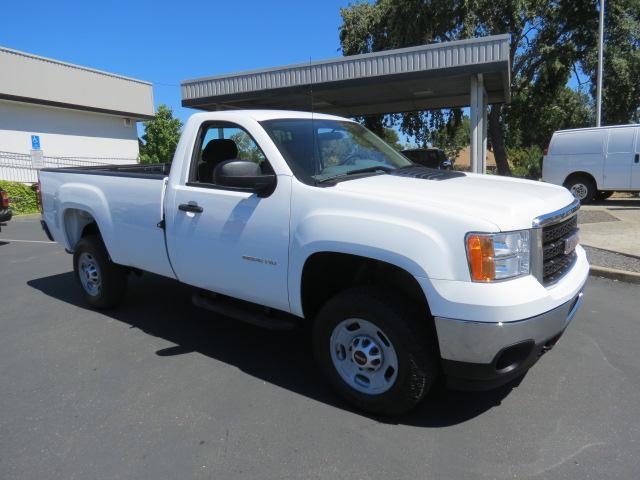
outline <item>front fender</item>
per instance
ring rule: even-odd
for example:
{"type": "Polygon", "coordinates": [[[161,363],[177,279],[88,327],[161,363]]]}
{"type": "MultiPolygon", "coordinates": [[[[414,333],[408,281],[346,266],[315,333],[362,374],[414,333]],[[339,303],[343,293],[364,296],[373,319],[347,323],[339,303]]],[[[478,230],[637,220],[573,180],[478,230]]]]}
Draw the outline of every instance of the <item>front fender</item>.
{"type": "Polygon", "coordinates": [[[289,277],[290,304],[293,314],[302,315],[301,280],[306,260],[315,253],[330,252],[355,255],[385,262],[401,268],[415,277],[446,278],[454,278],[456,265],[451,258],[451,250],[443,235],[435,229],[429,228],[426,224],[412,222],[397,218],[392,219],[373,214],[348,215],[343,212],[325,210],[308,215],[298,222],[291,234],[289,277]]]}

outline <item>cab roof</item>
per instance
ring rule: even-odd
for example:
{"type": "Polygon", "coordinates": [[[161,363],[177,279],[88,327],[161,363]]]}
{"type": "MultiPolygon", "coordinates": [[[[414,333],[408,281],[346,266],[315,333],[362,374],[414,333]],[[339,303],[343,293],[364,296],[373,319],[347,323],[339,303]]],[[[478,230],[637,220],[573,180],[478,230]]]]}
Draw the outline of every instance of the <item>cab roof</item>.
{"type": "Polygon", "coordinates": [[[326,120],[353,121],[346,118],[333,115],[311,112],[287,110],[278,110],[257,109],[253,110],[231,110],[197,113],[192,116],[202,121],[207,120],[232,120],[242,116],[244,118],[248,117],[260,122],[261,121],[281,119],[305,119],[326,120]]]}

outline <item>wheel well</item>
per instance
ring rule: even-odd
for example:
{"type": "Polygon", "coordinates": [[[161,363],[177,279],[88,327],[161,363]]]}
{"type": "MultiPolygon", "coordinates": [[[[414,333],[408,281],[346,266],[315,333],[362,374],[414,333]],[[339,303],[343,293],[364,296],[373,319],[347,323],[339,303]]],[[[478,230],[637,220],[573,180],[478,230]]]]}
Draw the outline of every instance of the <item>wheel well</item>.
{"type": "Polygon", "coordinates": [[[71,248],[72,250],[80,239],[88,235],[95,234],[100,235],[100,231],[96,221],[91,214],[83,210],[77,209],[67,209],[64,214],[64,220],[65,234],[71,248]]]}
{"type": "Polygon", "coordinates": [[[303,269],[301,285],[301,296],[304,318],[313,318],[325,302],[341,291],[354,286],[371,285],[390,289],[402,294],[408,298],[417,302],[421,311],[427,312],[431,318],[428,302],[421,287],[413,275],[401,268],[389,263],[365,257],[355,255],[331,252],[322,252],[314,254],[307,259],[303,269]]]}
{"type": "Polygon", "coordinates": [[[81,238],[83,238],[89,235],[96,235],[101,236],[101,234],[97,224],[94,220],[93,222],[86,225],[83,229],[81,234],[81,238]]]}
{"type": "Polygon", "coordinates": [[[566,185],[569,181],[580,178],[586,178],[592,181],[595,187],[597,188],[597,183],[594,177],[589,173],[581,171],[577,172],[574,172],[567,176],[567,177],[563,183],[563,185],[566,185]]]}

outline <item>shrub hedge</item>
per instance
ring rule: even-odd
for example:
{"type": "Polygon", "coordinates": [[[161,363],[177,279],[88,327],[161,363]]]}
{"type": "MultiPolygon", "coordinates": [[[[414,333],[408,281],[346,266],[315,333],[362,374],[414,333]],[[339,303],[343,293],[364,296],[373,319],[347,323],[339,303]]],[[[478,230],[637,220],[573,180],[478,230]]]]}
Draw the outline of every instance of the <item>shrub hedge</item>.
{"type": "Polygon", "coordinates": [[[5,190],[8,194],[11,208],[14,214],[22,214],[37,213],[39,210],[37,205],[36,194],[35,190],[29,185],[18,182],[6,181],[0,180],[0,189],[5,190]]]}

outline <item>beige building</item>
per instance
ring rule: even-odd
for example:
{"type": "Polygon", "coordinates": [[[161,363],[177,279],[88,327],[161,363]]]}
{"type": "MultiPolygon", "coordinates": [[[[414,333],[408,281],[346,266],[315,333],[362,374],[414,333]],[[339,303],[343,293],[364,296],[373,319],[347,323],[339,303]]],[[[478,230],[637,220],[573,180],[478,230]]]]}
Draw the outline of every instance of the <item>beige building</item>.
{"type": "Polygon", "coordinates": [[[0,46],[0,179],[28,182],[36,180],[38,167],[88,163],[134,163],[139,155],[136,122],[153,118],[154,110],[152,84],[147,82],[6,48],[0,46]]]}
{"type": "MultiPolygon", "coordinates": [[[[470,170],[470,146],[467,146],[461,150],[458,155],[455,159],[455,167],[461,169],[466,170],[470,170]]],[[[486,165],[487,170],[495,170],[496,168],[495,158],[493,152],[487,148],[486,165]]]]}

